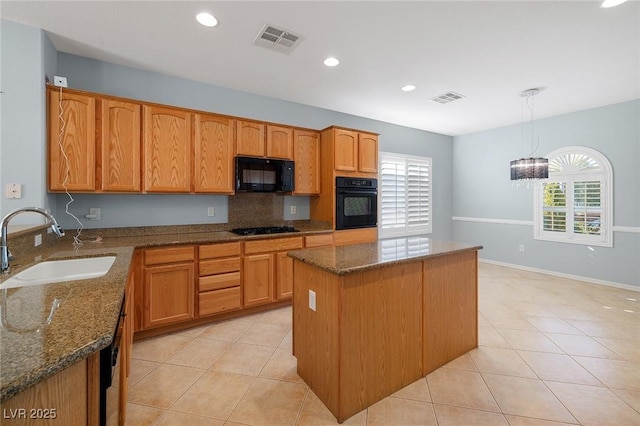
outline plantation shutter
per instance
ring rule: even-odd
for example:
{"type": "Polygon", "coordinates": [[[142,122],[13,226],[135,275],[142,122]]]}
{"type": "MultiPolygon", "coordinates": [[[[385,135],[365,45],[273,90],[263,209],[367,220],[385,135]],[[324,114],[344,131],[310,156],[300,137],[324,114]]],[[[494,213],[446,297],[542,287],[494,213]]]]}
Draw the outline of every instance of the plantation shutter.
{"type": "Polygon", "coordinates": [[[431,159],[422,157],[405,156],[397,154],[380,153],[380,174],[379,197],[380,213],[379,218],[380,236],[384,237],[425,233],[431,232],[431,159]]]}

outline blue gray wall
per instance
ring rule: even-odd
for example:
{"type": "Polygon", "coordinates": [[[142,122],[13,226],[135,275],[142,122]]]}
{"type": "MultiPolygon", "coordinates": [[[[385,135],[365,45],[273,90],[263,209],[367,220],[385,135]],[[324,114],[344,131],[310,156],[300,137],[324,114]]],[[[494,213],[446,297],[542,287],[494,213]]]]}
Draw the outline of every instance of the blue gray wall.
{"type": "MultiPolygon", "coordinates": [[[[148,101],[297,126],[320,129],[333,125],[338,125],[380,133],[380,150],[433,157],[434,177],[434,215],[433,238],[450,239],[452,234],[451,222],[452,164],[452,137],[432,133],[327,110],[238,91],[67,54],[59,52],[57,74],[67,77],[69,86],[77,89],[148,101]]],[[[210,223],[219,219],[206,217],[206,206],[217,206],[224,210],[227,201],[225,196],[215,196],[188,195],[179,199],[172,195],[153,195],[101,196],[76,194],[70,210],[80,216],[87,214],[89,206],[103,208],[103,219],[98,222],[83,221],[87,227],[132,226],[142,223],[153,225],[173,224],[178,216],[187,223],[210,223]],[[128,210],[126,215],[113,214],[121,205],[128,210]],[[163,199],[172,206],[170,211],[162,212],[163,199]],[[148,217],[148,211],[153,211],[155,215],[148,217]]],[[[288,220],[305,219],[309,217],[309,197],[285,197],[283,219],[288,220]],[[294,203],[297,207],[298,215],[289,215],[290,207],[294,203]]],[[[67,196],[57,195],[58,216],[61,216],[67,196]]],[[[72,224],[67,218],[61,218],[64,223],[72,224]]]]}
{"type": "Polygon", "coordinates": [[[614,176],[614,247],[610,248],[533,240],[533,189],[524,187],[513,187],[509,179],[509,161],[529,155],[530,143],[525,125],[525,142],[521,144],[521,125],[515,125],[462,136],[454,137],[453,166],[454,195],[453,200],[453,235],[456,240],[473,242],[484,245],[479,257],[489,260],[590,278],[596,280],[640,287],[640,166],[640,100],[637,100],[535,121],[536,138],[540,141],[535,155],[544,155],[558,148],[569,146],[583,146],[595,149],[604,154],[612,164],[614,176]],[[519,252],[519,244],[525,244],[525,253],[519,252]]]}
{"type": "MultiPolygon", "coordinates": [[[[45,75],[52,79],[56,68],[57,53],[46,34],[40,29],[0,19],[1,46],[0,51],[0,83],[2,91],[0,113],[0,187],[2,196],[0,198],[0,217],[16,208],[28,206],[49,206],[46,191],[46,152],[44,143],[46,136],[45,95],[44,89],[45,75]],[[7,199],[3,196],[6,183],[22,183],[22,199],[7,199]]],[[[43,223],[43,218],[38,215],[21,215],[12,220],[11,224],[36,224],[43,223]]]]}

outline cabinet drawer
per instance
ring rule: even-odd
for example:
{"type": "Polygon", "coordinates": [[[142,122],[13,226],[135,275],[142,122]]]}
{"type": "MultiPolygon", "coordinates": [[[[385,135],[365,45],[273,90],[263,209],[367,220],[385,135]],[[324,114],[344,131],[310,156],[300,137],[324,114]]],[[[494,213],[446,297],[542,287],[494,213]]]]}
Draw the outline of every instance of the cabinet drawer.
{"type": "Polygon", "coordinates": [[[306,236],[305,239],[305,247],[310,248],[314,247],[329,246],[333,244],[333,233],[328,233],[326,234],[306,236]]]}
{"type": "Polygon", "coordinates": [[[268,252],[274,252],[279,251],[299,249],[303,247],[303,237],[292,237],[290,238],[269,239],[252,241],[245,242],[245,254],[250,254],[268,252]]]}
{"type": "Polygon", "coordinates": [[[235,310],[240,308],[240,287],[232,287],[232,288],[203,292],[199,293],[199,316],[209,315],[220,312],[226,311],[235,310]]]}
{"type": "Polygon", "coordinates": [[[240,272],[232,272],[223,274],[207,276],[199,278],[199,291],[202,292],[215,290],[232,287],[240,285],[240,272]]]}
{"type": "Polygon", "coordinates": [[[371,228],[367,228],[348,230],[342,230],[334,232],[334,246],[340,246],[354,244],[369,243],[377,241],[377,230],[376,226],[371,228]]]}
{"type": "Polygon", "coordinates": [[[229,243],[224,243],[207,245],[203,245],[199,246],[199,256],[200,260],[216,258],[234,256],[240,256],[240,242],[231,242],[229,243]]]}
{"type": "Polygon", "coordinates": [[[190,261],[193,261],[195,257],[194,246],[178,246],[176,247],[153,249],[146,249],[144,252],[144,264],[149,265],[171,263],[190,261]]]}
{"type": "Polygon", "coordinates": [[[240,270],[241,264],[239,257],[232,257],[228,258],[216,259],[201,261],[199,263],[199,275],[202,276],[225,273],[230,272],[235,272],[240,270]]]}

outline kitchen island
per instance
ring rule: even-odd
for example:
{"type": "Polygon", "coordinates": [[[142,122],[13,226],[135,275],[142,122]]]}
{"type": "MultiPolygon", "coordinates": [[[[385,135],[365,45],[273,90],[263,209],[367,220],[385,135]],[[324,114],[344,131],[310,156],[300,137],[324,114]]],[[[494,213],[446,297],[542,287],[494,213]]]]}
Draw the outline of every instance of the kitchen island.
{"type": "Polygon", "coordinates": [[[439,241],[420,236],[383,240],[375,243],[301,250],[288,253],[294,260],[293,329],[293,351],[298,363],[297,372],[340,422],[344,420],[477,346],[477,252],[481,246],[439,241]]]}

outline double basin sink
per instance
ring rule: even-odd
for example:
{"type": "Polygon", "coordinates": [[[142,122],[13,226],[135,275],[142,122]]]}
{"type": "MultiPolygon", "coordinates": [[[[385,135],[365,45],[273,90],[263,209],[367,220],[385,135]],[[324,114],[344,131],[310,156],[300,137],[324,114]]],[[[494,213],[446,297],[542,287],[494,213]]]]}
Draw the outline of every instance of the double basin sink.
{"type": "Polygon", "coordinates": [[[46,261],[38,263],[16,274],[10,278],[0,283],[0,289],[4,289],[47,284],[61,282],[81,280],[102,277],[109,271],[117,256],[101,256],[87,258],[69,259],[46,261]]]}

